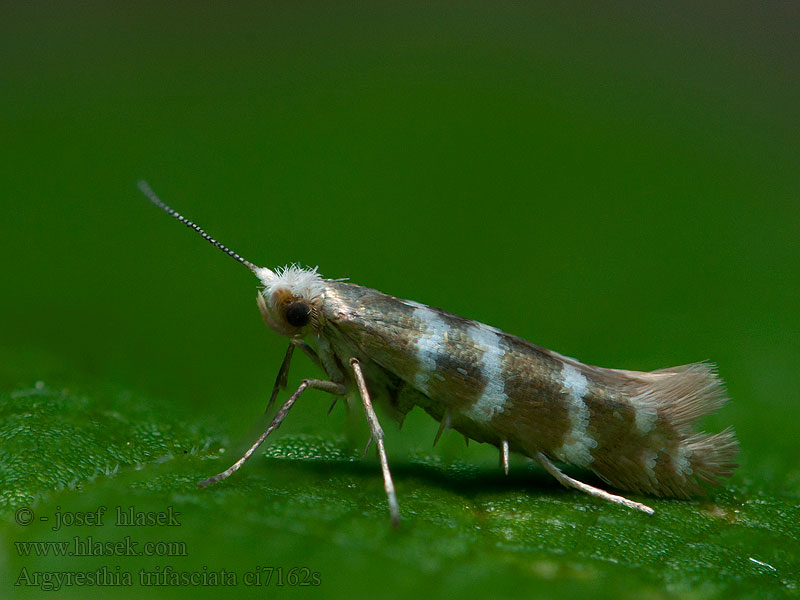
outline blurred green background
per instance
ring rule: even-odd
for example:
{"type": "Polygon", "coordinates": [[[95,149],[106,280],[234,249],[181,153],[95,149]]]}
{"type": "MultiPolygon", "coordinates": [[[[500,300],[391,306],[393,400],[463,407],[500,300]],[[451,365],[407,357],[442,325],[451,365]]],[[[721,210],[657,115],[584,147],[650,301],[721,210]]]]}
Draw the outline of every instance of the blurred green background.
{"type": "MultiPolygon", "coordinates": [[[[171,566],[180,571],[305,567],[321,575],[321,586],[284,586],[279,593],[336,598],[411,595],[581,597],[777,597],[798,594],[800,319],[800,84],[797,4],[695,3],[587,5],[507,3],[50,3],[5,3],[0,31],[2,305],[0,309],[0,535],[1,595],[39,596],[42,587],[18,585],[20,573],[171,566]],[[449,434],[434,451],[430,446],[438,424],[413,412],[402,431],[383,419],[404,519],[400,532],[391,531],[375,456],[359,457],[367,432],[357,411],[326,414],[329,398],[313,391],[297,406],[271,444],[230,481],[200,492],[193,483],[222,469],[253,439],[286,345],[260,323],[253,276],[152,207],[135,188],[145,177],[162,198],[253,262],[272,267],[296,261],[337,277],[474,318],[591,364],[645,370],[707,359],[716,361],[734,402],[705,422],[710,430],[734,424],[743,446],[739,471],[711,500],[686,503],[644,499],[658,510],[650,520],[566,491],[518,457],[507,480],[498,474],[496,452],[449,434]],[[21,557],[15,542],[74,538],[184,540],[189,556],[166,559],[21,557]],[[95,510],[100,505],[181,511],[181,528],[76,528],[54,532],[42,521],[23,528],[13,521],[17,508],[32,507],[36,515],[95,510]]],[[[160,597],[221,597],[217,587],[167,586],[149,590],[160,597]]],[[[61,596],[109,597],[109,587],[62,587],[61,596]]],[[[291,381],[318,374],[313,365],[297,357],[291,381]]],[[[256,597],[275,590],[240,586],[227,592],[256,597]]],[[[113,596],[138,597],[142,588],[113,588],[113,596]]]]}

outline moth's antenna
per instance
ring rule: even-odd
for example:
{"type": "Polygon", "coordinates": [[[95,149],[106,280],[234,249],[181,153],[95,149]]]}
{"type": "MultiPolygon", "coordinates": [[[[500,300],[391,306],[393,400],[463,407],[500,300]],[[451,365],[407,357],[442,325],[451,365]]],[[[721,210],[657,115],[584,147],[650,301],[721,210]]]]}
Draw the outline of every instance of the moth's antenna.
{"type": "Polygon", "coordinates": [[[137,185],[143,194],[149,198],[151,202],[188,227],[194,230],[210,243],[250,269],[254,273],[260,268],[255,265],[221,243],[217,241],[196,224],[181,215],[158,198],[146,181],[140,180],[137,185]]]}

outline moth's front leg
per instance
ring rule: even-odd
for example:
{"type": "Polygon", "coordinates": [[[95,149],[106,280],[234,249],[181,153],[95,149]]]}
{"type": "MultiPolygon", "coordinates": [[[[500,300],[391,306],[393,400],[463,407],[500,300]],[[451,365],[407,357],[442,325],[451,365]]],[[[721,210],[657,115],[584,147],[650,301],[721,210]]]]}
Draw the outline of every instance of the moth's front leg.
{"type": "Polygon", "coordinates": [[[348,389],[345,384],[328,380],[312,379],[303,379],[298,388],[281,407],[276,414],[269,426],[239,460],[226,470],[199,483],[201,488],[225,479],[234,473],[244,464],[271,433],[280,426],[286,416],[300,395],[308,388],[318,389],[336,395],[344,395],[348,389]]]}
{"type": "Polygon", "coordinates": [[[319,357],[312,347],[302,339],[296,338],[292,338],[288,347],[276,378],[270,398],[265,412],[269,412],[275,401],[280,391],[286,388],[288,380],[288,374],[291,361],[295,347],[299,347],[314,363],[324,371],[325,369],[319,357]]]}
{"type": "Polygon", "coordinates": [[[375,441],[383,475],[386,494],[393,526],[398,527],[400,516],[399,507],[391,474],[389,468],[384,443],[384,434],[376,415],[369,395],[359,361],[355,358],[351,358],[350,363],[362,400],[371,435],[371,440],[375,441]]]}

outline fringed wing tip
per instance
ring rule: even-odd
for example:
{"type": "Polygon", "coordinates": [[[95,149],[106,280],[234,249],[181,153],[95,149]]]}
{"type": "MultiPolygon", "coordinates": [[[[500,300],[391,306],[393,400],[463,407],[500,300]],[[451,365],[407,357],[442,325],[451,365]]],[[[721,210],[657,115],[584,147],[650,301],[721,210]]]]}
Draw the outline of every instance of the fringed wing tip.
{"type": "Polygon", "coordinates": [[[739,444],[732,426],[716,434],[701,433],[688,437],[682,444],[688,451],[693,475],[701,482],[707,485],[718,485],[722,478],[731,476],[738,465],[735,461],[739,451],[739,444]]]}
{"type": "Polygon", "coordinates": [[[644,429],[637,432],[641,443],[628,447],[633,453],[626,456],[624,461],[596,461],[593,471],[619,488],[662,496],[686,498],[705,495],[704,485],[718,485],[723,478],[731,476],[737,465],[735,459],[738,452],[738,443],[732,426],[718,433],[696,432],[695,425],[700,418],[721,408],[728,400],[724,384],[717,374],[716,364],[701,362],[650,372],[621,372],[627,381],[622,390],[635,412],[649,417],[640,419],[644,429]]]}

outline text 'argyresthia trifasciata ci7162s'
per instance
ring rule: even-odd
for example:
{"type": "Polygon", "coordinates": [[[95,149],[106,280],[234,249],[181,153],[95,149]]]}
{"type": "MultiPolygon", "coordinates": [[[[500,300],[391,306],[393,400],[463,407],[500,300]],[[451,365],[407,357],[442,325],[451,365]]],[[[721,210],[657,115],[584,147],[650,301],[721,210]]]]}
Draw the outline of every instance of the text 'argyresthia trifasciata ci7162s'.
{"type": "Polygon", "coordinates": [[[586,365],[484,324],[341,280],[323,279],[315,270],[292,266],[276,269],[259,267],[230,250],[161,201],[143,180],[138,187],[153,203],[249,269],[262,283],[256,300],[264,321],[272,329],[290,340],[270,401],[270,406],[285,385],[294,348],[298,348],[324,371],[326,379],[304,379],[251,448],[230,468],[200,483],[203,487],[226,478],[240,468],[266,438],[279,427],[301,394],[310,387],[338,396],[359,394],[380,461],[392,522],[398,524],[400,513],[384,445],[384,435],[371,401],[377,398],[399,422],[416,405],[441,423],[436,439],[446,428],[456,429],[468,438],[498,446],[506,472],[511,451],[533,458],[563,485],[652,515],[651,507],[588,485],[564,474],[553,461],[589,468],[612,487],[663,497],[687,498],[704,493],[703,484],[713,485],[733,473],[737,444],[732,428],[713,434],[695,432],[692,425],[701,417],[721,407],[726,400],[723,384],[710,363],[697,363],[649,372],[611,369],[586,365]]]}

